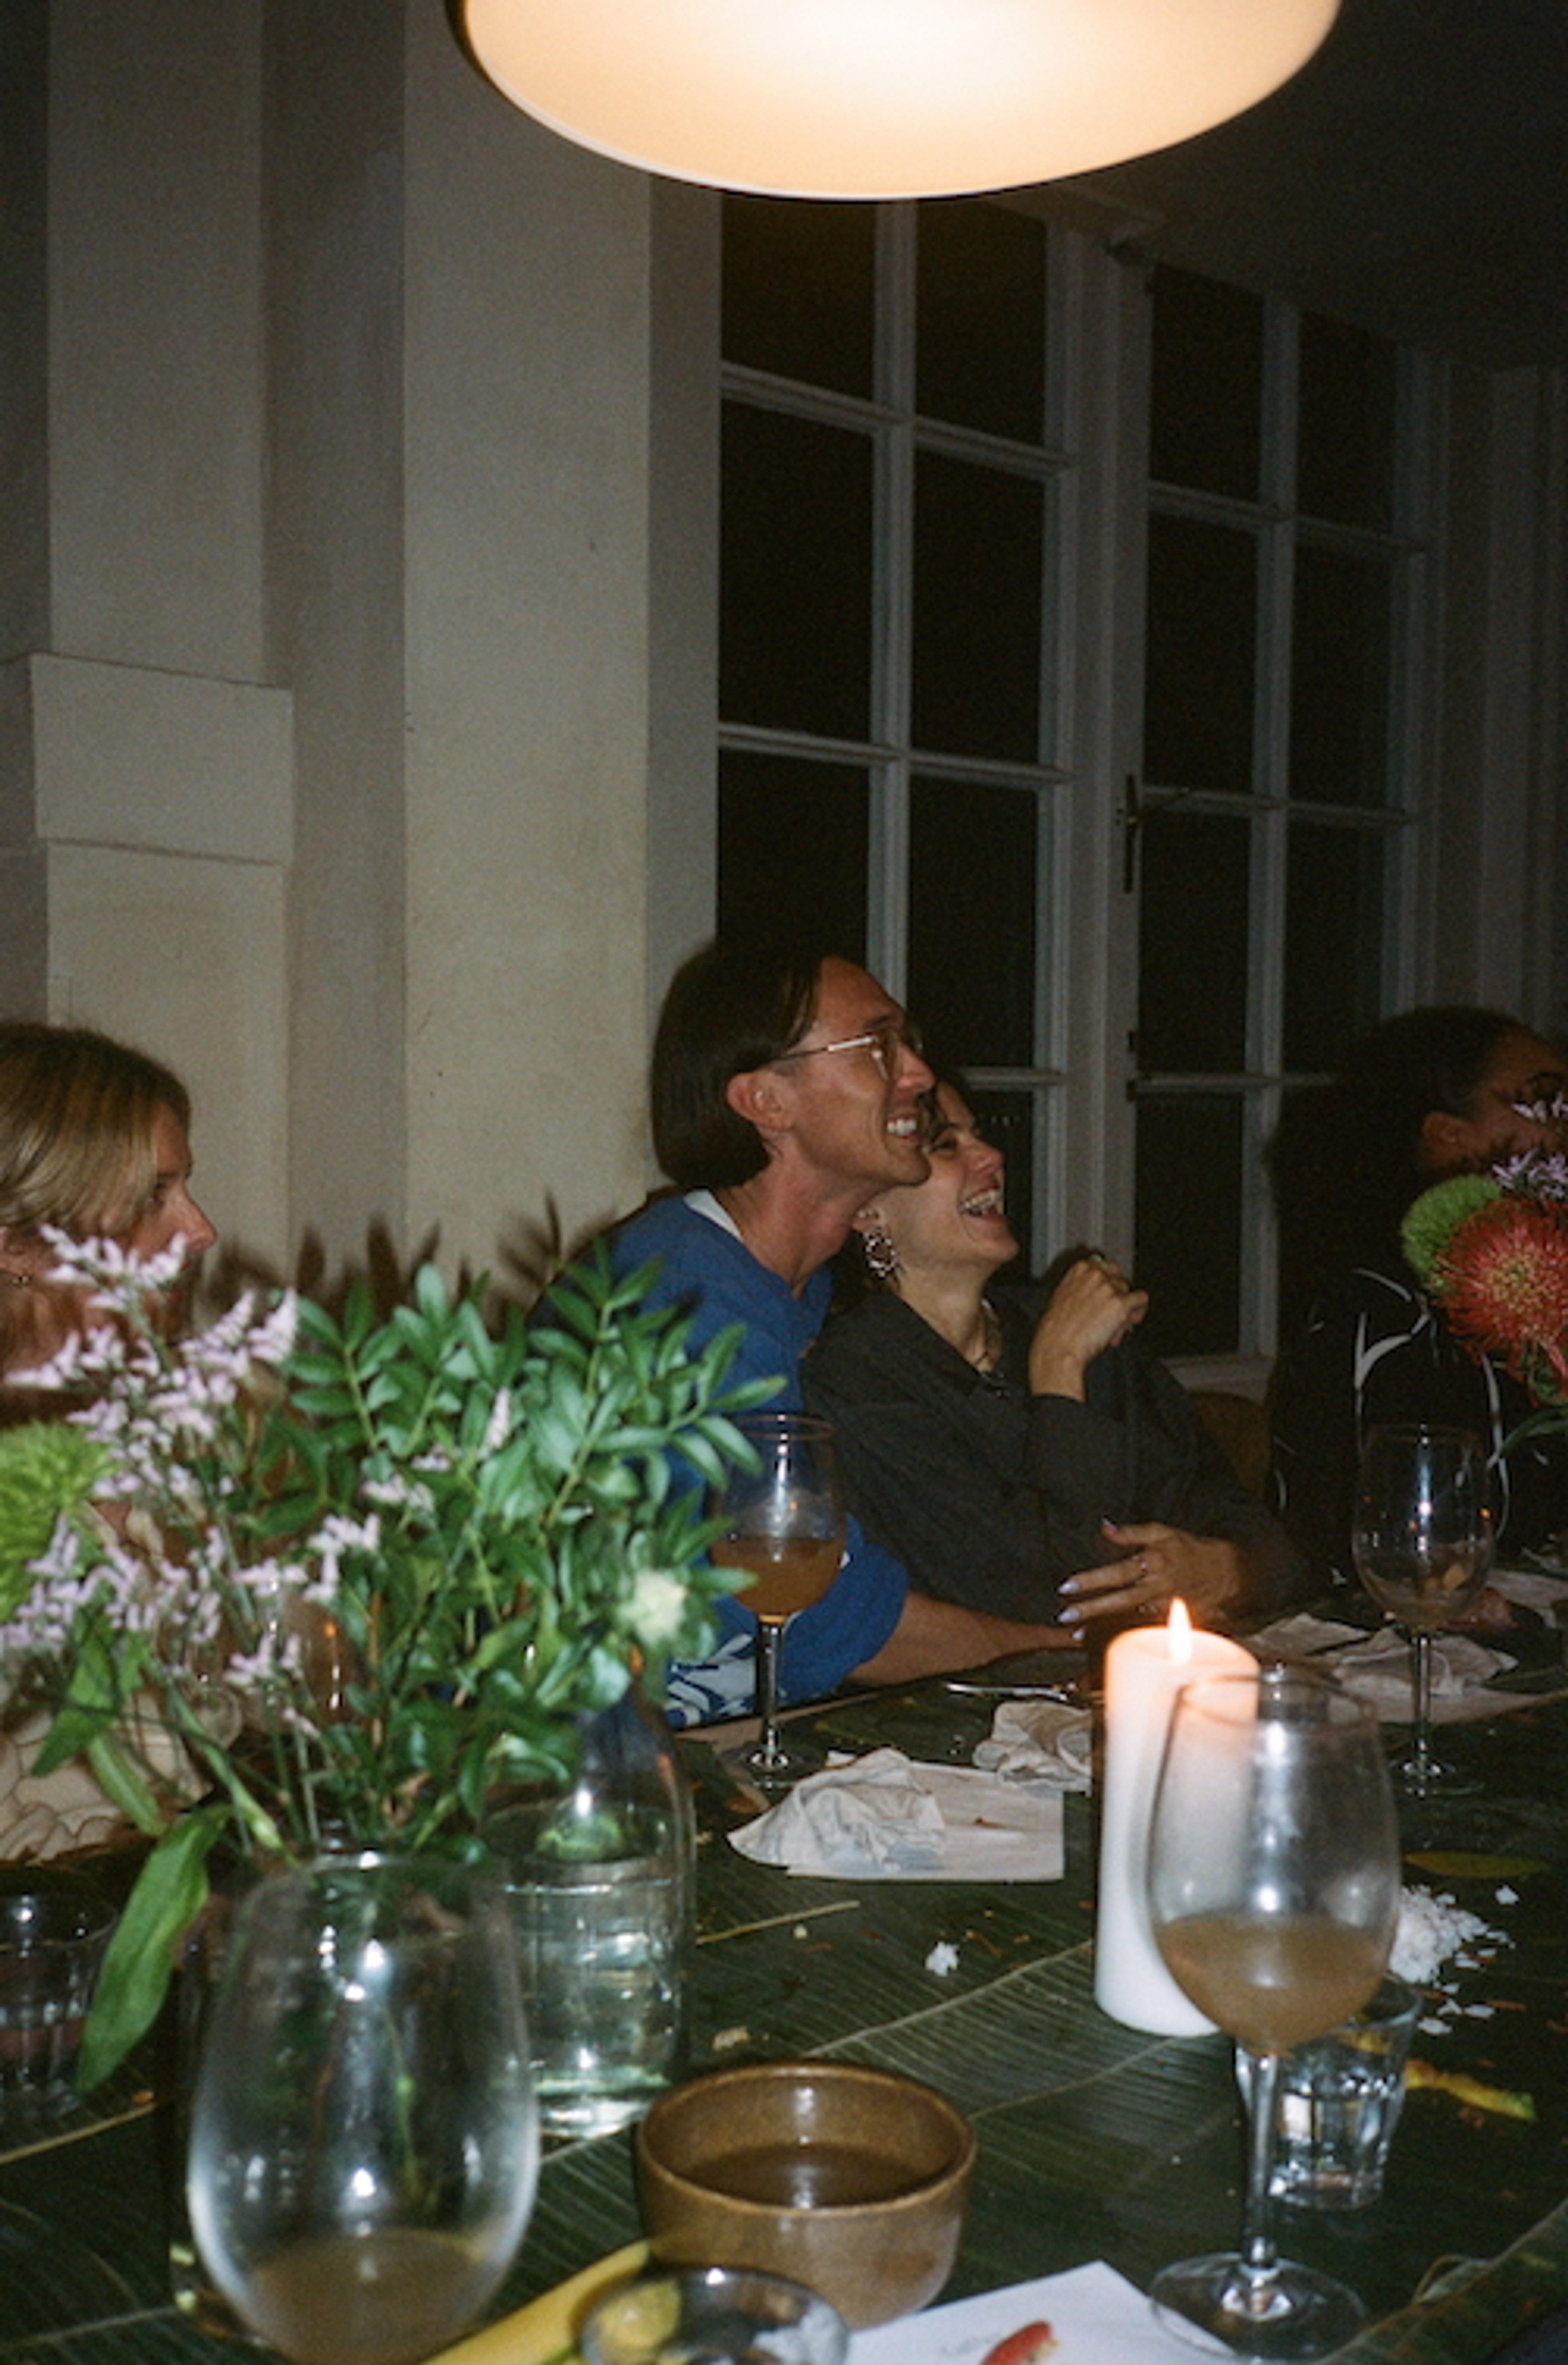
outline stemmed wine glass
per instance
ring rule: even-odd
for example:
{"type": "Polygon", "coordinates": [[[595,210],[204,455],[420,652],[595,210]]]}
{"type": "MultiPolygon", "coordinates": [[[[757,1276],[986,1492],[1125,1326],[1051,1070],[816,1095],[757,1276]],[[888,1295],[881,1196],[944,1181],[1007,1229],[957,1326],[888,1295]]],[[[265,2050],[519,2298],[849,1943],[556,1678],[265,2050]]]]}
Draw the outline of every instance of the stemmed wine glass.
{"type": "Polygon", "coordinates": [[[1249,2359],[1297,2359],[1320,2356],[1351,2337],[1365,2312],[1354,2292],[1332,2279],[1277,2255],[1271,2229],[1270,2177],[1281,2057],[1354,2013],[1377,1988],[1394,1930],[1399,1895],[1399,1850],[1392,1794],[1373,1710],[1316,1670],[1266,1666],[1193,1683],[1178,1694],[1151,1820],[1148,1885],[1151,1927],[1162,1958],[1182,1990],[1237,2042],[1250,2113],[1247,2193],[1241,2247],[1165,2268],[1150,2290],[1157,2314],[1176,2332],[1203,2331],[1249,2359]]]}
{"type": "Polygon", "coordinates": [[[1411,1746],[1393,1769],[1397,1788],[1413,1799],[1454,1794],[1473,1786],[1432,1751],[1430,1741],[1431,1638],[1470,1603],[1484,1585],[1491,1564],[1493,1540],[1489,1475],[1480,1440],[1465,1429],[1415,1425],[1381,1427],[1372,1433],[1361,1463],[1352,1520],[1351,1552],[1360,1579],[1373,1600],[1406,1633],[1411,1645],[1414,1713],[1411,1746]]]}
{"type": "Polygon", "coordinates": [[[737,1597],[756,1617],[756,1693],[761,1729],[756,1742],[739,1761],[762,1789],[786,1788],[817,1761],[780,1742],[778,1725],[778,1666],[780,1640],[790,1617],[823,1594],[839,1568],[845,1540],[845,1515],[831,1425],[794,1412],[767,1412],[742,1417],[735,1424],[756,1451],[756,1469],[733,1468],[712,1508],[725,1527],[710,1550],[714,1564],[744,1569],[755,1579],[737,1597]]]}

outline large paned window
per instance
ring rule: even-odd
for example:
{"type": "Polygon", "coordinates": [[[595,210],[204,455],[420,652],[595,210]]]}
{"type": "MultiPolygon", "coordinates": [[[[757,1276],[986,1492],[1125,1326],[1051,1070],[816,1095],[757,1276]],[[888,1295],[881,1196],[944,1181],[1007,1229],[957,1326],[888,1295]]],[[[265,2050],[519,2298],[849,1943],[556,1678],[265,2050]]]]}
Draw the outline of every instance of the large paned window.
{"type": "Polygon", "coordinates": [[[1418,374],[1394,347],[1260,297],[1168,270],[1118,283],[1133,334],[1089,333],[1073,237],[1004,202],[807,206],[737,197],[723,201],[718,902],[723,925],[798,920],[869,962],[924,1023],[939,1058],[961,1065],[1009,1161],[1010,1204],[1036,1268],[1062,1241],[1061,1186],[1092,1165],[1099,1196],[1074,1208],[1135,1258],[1156,1299],[1151,1337],[1163,1352],[1226,1358],[1271,1351],[1280,1294],[1260,1153],[1286,1090],[1327,1069],[1346,1035],[1393,1004],[1404,980],[1422,544],[1417,503],[1418,374]],[[1091,612],[1115,656],[1086,696],[1075,642],[1091,612]],[[1070,997],[1103,1001],[1101,1030],[1069,1025],[1070,997]],[[1078,1138],[1094,1110],[1096,1164],[1078,1138]]]}
{"type": "Polygon", "coordinates": [[[1048,234],[1042,222],[998,207],[959,203],[875,208],[733,198],[724,204],[720,695],[719,906],[726,926],[784,917],[823,928],[839,946],[873,964],[921,1017],[939,1056],[964,1063],[991,1128],[1009,1149],[1014,1211],[1023,1235],[1033,1230],[1059,1072],[1043,980],[1058,922],[1051,862],[1065,765],[1058,742],[1062,479],[1069,466],[1048,397],[1054,290],[1048,234]]]}
{"type": "Polygon", "coordinates": [[[1415,389],[1394,345],[1240,291],[1163,269],[1152,278],[1144,722],[1128,860],[1138,899],[1137,1257],[1157,1289],[1150,1337],[1166,1351],[1223,1354],[1271,1342],[1278,1295],[1260,1157],[1285,1089],[1330,1068],[1346,1039],[1389,1007],[1399,987],[1404,848],[1413,813],[1411,688],[1421,557],[1408,464],[1415,389]]]}

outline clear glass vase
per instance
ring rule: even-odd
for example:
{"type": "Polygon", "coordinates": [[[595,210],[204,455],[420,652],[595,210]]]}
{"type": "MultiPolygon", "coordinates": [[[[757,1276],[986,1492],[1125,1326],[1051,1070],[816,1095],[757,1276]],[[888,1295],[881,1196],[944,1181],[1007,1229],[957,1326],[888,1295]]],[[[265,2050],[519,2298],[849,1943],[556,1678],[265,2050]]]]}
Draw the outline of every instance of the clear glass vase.
{"type": "Polygon", "coordinates": [[[563,2136],[599,2135],[635,2118],[678,2071],[683,2038],[683,1986],[691,1931],[695,1839],[691,1796],[666,1721],[633,1684],[616,1707],[579,1721],[577,1774],[566,1788],[532,1793],[490,1816],[484,1833],[502,1878],[516,1937],[539,2107],[544,2132],[563,2136]]]}
{"type": "Polygon", "coordinates": [[[204,2265],[241,2322],[296,2365],[407,2365],[448,2343],[478,2315],[516,2255],[532,2208],[539,2147],[523,2018],[508,1917],[493,1881],[444,1859],[347,1851],[259,1881],[236,1908],[205,2027],[191,2103],[187,2188],[191,2225],[204,2265]]]}

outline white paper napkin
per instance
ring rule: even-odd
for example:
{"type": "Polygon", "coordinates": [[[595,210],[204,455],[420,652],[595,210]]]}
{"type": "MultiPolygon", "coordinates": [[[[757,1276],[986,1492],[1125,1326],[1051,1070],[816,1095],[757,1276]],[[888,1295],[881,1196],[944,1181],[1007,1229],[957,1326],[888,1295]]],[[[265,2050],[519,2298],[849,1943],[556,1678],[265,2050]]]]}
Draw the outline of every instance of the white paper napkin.
{"type": "Polygon", "coordinates": [[[1184,2337],[1166,2330],[1158,2321],[1146,2296],[1105,2262],[1096,2261],[1062,2273],[972,2296],[852,2336],[847,2365],[980,2365],[998,2343],[1030,2326],[1049,2326],[1051,2365],[1167,2365],[1184,2358],[1189,2365],[1197,2354],[1235,2355],[1195,2328],[1184,2337]]]}
{"type": "MultiPolygon", "coordinates": [[[[1409,1642],[1390,1625],[1366,1634],[1353,1626],[1318,1620],[1304,1613],[1278,1621],[1252,1640],[1286,1658],[1316,1657],[1349,1689],[1372,1701],[1382,1715],[1397,1720],[1409,1719],[1413,1709],[1409,1642]]],[[[1442,1633],[1432,1639],[1431,1695],[1434,1705],[1460,1700],[1481,1690],[1493,1676],[1515,1664],[1511,1657],[1458,1633],[1442,1633]]]]}
{"type": "Polygon", "coordinates": [[[1551,1623],[1559,1606],[1568,1599],[1568,1581],[1545,1570],[1495,1565],[1488,1578],[1489,1586],[1512,1603],[1531,1608],[1551,1623]]]}
{"type": "Polygon", "coordinates": [[[1087,1792],[1092,1785],[1092,1718],[1090,1711],[1053,1701],[1019,1699],[1001,1702],[994,1714],[990,1736],[977,1744],[973,1753],[975,1765],[1012,1780],[1038,1780],[1064,1791],[1087,1792]]]}
{"type": "Polygon", "coordinates": [[[793,1874],[832,1877],[946,1880],[1060,1878],[1064,1866],[1060,1794],[965,1767],[916,1764],[896,1749],[881,1749],[808,1777],[766,1814],[729,1833],[732,1845],[754,1860],[784,1867],[793,1874]]]}

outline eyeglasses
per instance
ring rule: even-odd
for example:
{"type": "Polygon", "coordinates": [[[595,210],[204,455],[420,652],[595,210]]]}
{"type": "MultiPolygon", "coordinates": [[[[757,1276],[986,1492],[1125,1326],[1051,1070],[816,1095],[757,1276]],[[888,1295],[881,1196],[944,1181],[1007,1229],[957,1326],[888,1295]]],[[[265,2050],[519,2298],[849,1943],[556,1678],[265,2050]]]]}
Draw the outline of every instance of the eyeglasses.
{"type": "Polygon", "coordinates": [[[783,1053],[772,1063],[778,1065],[824,1054],[868,1050],[884,1080],[890,1081],[898,1067],[901,1052],[907,1052],[919,1059],[924,1046],[919,1029],[907,1021],[890,1017],[866,1031],[847,1038],[783,1053]]]}

